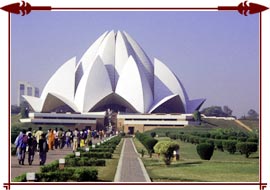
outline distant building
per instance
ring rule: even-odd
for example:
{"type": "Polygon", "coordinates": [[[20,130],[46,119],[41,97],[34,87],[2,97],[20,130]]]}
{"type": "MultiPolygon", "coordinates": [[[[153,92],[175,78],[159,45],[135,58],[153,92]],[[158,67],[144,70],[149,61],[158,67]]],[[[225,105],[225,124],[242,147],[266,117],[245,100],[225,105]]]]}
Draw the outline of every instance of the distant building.
{"type": "Polygon", "coordinates": [[[25,101],[23,97],[23,95],[31,96],[35,97],[39,97],[39,88],[35,87],[31,84],[27,82],[23,81],[19,81],[18,84],[18,93],[17,102],[17,106],[21,106],[19,105],[24,101],[25,101]]]}

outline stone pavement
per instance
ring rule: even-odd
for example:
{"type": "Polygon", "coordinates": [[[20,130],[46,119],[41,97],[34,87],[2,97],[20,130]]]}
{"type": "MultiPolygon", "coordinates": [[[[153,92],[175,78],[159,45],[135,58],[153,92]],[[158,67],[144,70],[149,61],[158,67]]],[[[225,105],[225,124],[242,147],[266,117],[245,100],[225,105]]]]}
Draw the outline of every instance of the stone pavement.
{"type": "MultiPolygon", "coordinates": [[[[32,165],[29,165],[28,162],[28,153],[26,153],[25,161],[24,164],[26,165],[19,165],[18,161],[17,156],[11,156],[10,161],[11,159],[11,180],[16,177],[23,174],[24,173],[30,172],[34,172],[36,173],[40,172],[39,157],[38,153],[36,151],[35,156],[32,165]]],[[[58,160],[61,158],[63,158],[68,154],[72,154],[72,146],[71,148],[67,148],[66,145],[63,149],[59,149],[49,150],[47,154],[47,159],[45,165],[53,161],[58,160]]],[[[95,140],[93,140],[93,144],[95,144],[101,140],[97,139],[95,140]]]]}
{"type": "Polygon", "coordinates": [[[151,182],[151,181],[141,160],[139,154],[138,154],[133,142],[132,138],[125,138],[124,141],[122,149],[120,158],[118,164],[117,170],[115,175],[114,182],[151,182]]]}

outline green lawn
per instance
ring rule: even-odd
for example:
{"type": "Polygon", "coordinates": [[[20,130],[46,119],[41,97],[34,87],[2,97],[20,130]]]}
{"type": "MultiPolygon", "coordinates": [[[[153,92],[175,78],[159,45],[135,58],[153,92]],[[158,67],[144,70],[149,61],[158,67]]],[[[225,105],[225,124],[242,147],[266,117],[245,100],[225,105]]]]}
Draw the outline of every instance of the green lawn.
{"type": "Polygon", "coordinates": [[[96,167],[96,168],[98,171],[98,181],[105,182],[113,182],[117,167],[121,152],[123,144],[123,138],[116,148],[113,154],[113,155],[112,159],[106,159],[106,166],[104,167],[96,167]]]}
{"type": "MultiPolygon", "coordinates": [[[[153,158],[146,157],[142,158],[150,177],[154,182],[258,182],[259,166],[258,153],[251,154],[250,158],[246,158],[238,153],[232,155],[227,152],[223,152],[215,150],[213,155],[210,161],[201,160],[198,155],[196,151],[196,145],[179,141],[180,147],[180,161],[173,161],[170,166],[166,166],[160,157],[159,159],[157,155],[153,155],[153,158]]],[[[160,140],[169,140],[169,138],[163,138],[157,138],[160,140]]],[[[137,143],[134,144],[137,146],[137,143]]]]}

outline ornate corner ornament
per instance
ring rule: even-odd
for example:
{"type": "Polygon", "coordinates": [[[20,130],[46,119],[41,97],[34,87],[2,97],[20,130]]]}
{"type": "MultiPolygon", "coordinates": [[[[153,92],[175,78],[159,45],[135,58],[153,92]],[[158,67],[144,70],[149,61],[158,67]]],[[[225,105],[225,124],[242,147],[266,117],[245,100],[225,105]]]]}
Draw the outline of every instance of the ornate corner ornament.
{"type": "Polygon", "coordinates": [[[10,184],[6,184],[6,182],[3,186],[6,190],[10,190],[10,184]]]}
{"type": "Polygon", "coordinates": [[[268,9],[269,9],[269,8],[259,4],[253,3],[249,3],[249,4],[248,6],[247,1],[243,2],[245,3],[241,2],[238,6],[220,6],[219,5],[218,10],[236,10],[241,14],[245,16],[247,16],[247,13],[252,14],[254,14],[262,12],[268,9]]]}
{"type": "Polygon", "coordinates": [[[24,16],[28,14],[33,10],[51,10],[51,7],[49,6],[31,6],[28,2],[22,1],[22,5],[21,3],[15,3],[7,5],[1,8],[1,9],[10,13],[17,14],[21,14],[19,13],[23,14],[20,16],[24,16]]]}
{"type": "Polygon", "coordinates": [[[264,190],[267,186],[268,185],[261,185],[261,190],[264,190]]]}

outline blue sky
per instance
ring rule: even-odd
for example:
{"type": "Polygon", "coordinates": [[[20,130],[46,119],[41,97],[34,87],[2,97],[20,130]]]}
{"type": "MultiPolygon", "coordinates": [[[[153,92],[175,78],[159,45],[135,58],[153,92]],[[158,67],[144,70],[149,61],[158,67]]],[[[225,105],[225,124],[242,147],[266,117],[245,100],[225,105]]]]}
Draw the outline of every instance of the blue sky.
{"type": "Polygon", "coordinates": [[[79,60],[88,47],[104,32],[108,30],[123,30],[127,32],[138,42],[148,55],[151,60],[156,57],[166,64],[178,77],[182,82],[188,94],[191,99],[202,98],[207,99],[203,107],[215,105],[223,106],[227,105],[232,109],[234,115],[239,116],[246,114],[249,109],[259,110],[259,20],[258,15],[250,15],[246,17],[236,12],[199,12],[175,11],[171,12],[165,11],[95,11],[83,12],[33,12],[26,16],[12,15],[11,50],[12,54],[11,69],[11,103],[16,105],[17,89],[18,80],[28,81],[42,90],[46,83],[55,71],[66,61],[74,56],[79,60]]]}

